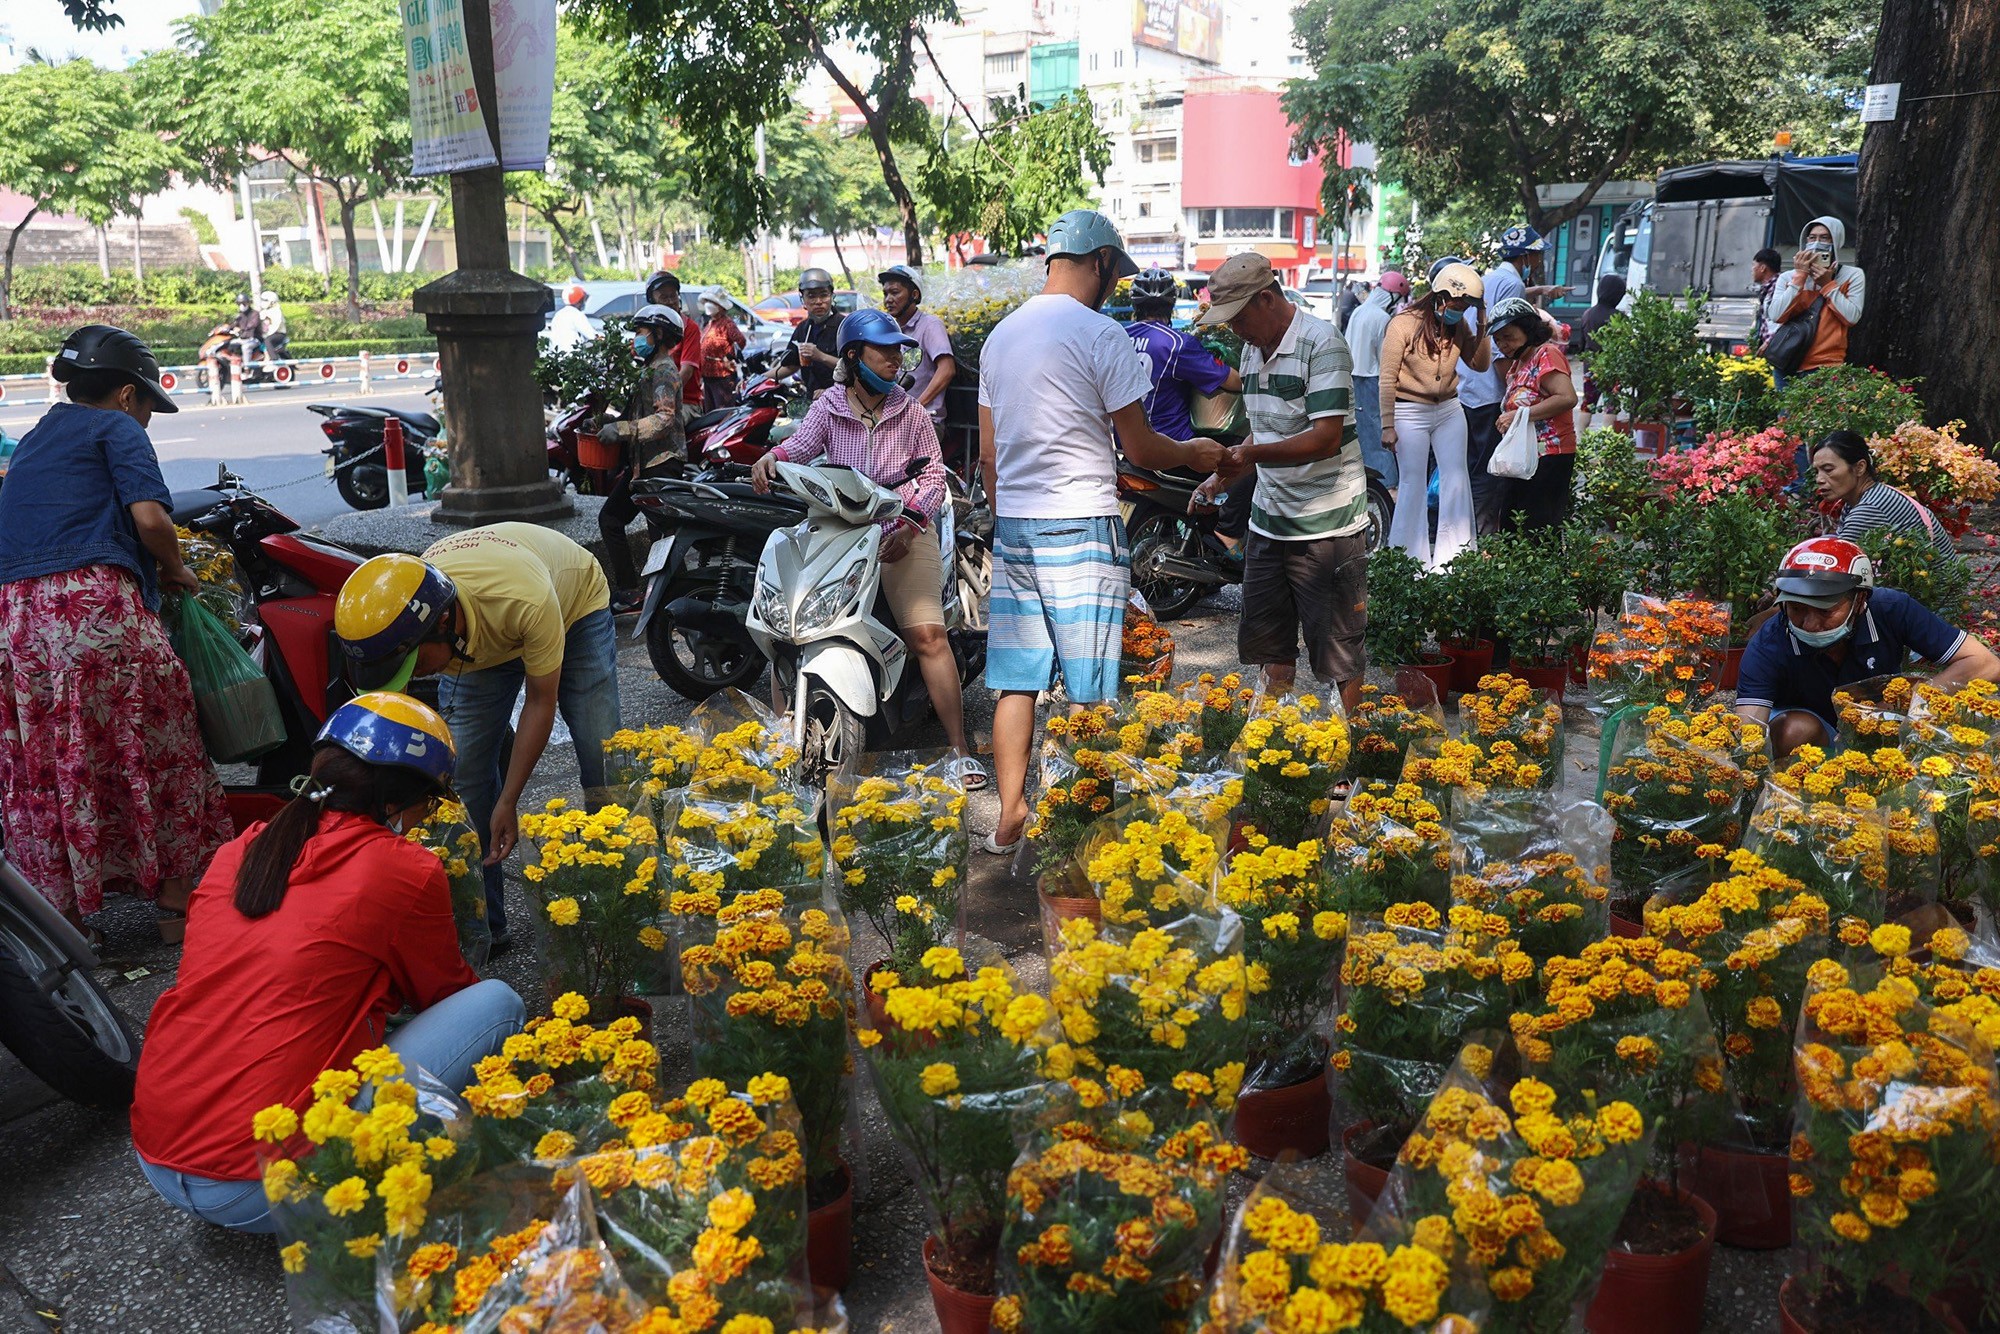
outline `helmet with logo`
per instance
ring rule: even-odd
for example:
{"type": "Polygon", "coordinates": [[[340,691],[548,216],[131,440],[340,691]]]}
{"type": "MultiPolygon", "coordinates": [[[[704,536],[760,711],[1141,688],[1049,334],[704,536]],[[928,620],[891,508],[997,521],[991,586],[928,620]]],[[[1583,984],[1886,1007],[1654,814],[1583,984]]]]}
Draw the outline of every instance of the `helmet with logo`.
{"type": "Polygon", "coordinates": [[[1178,297],[1179,285],[1173,274],[1155,265],[1146,269],[1132,279],[1131,294],[1134,301],[1172,301],[1178,297]]]}
{"type": "Polygon", "coordinates": [[[1434,272],[1431,281],[1433,292],[1449,297],[1478,300],[1483,297],[1484,289],[1483,279],[1477,271],[1468,264],[1453,262],[1434,272]]]}
{"type": "Polygon", "coordinates": [[[1117,277],[1131,277],[1139,273],[1139,267],[1126,250],[1122,237],[1112,222],[1103,213],[1090,209],[1076,209],[1063,214],[1049,228],[1046,247],[1047,256],[1089,257],[1105,247],[1116,251],[1117,277]]]}
{"type": "Polygon", "coordinates": [[[1508,228],[1502,235],[1499,246],[1501,258],[1514,258],[1543,251],[1546,243],[1541,234],[1531,225],[1519,224],[1508,228]]]}
{"type": "Polygon", "coordinates": [[[363,694],[337,708],[315,738],[315,746],[335,745],[367,763],[411,769],[431,779],[441,793],[449,790],[455,770],[455,746],[447,723],[435,710],[410,696],[382,690],[363,694]]]}
{"type": "Polygon", "coordinates": [[[831,275],[825,268],[814,267],[806,269],[802,272],[798,281],[798,291],[802,294],[818,291],[832,292],[834,287],[831,275]]]}
{"type": "Polygon", "coordinates": [[[923,296],[921,278],[916,269],[904,263],[891,266],[877,275],[878,282],[884,284],[895,281],[908,285],[913,291],[920,302],[923,296]]]}
{"type": "Polygon", "coordinates": [[[1465,259],[1455,256],[1446,256],[1433,261],[1427,272],[1427,283],[1434,286],[1440,273],[1446,268],[1453,265],[1462,265],[1468,263],[1465,259]]]}
{"type": "Polygon", "coordinates": [[[655,303],[642,306],[631,318],[630,327],[636,330],[642,328],[667,330],[667,337],[662,341],[667,344],[677,344],[683,335],[685,323],[681,314],[669,306],[655,303]]]}
{"type": "Polygon", "coordinates": [[[59,383],[68,383],[80,372],[116,372],[120,378],[136,384],[149,395],[154,411],[167,414],[178,413],[178,408],[160,382],[161,370],[157,359],[146,344],[136,336],[116,326],[93,324],[80,327],[67,336],[49,368],[49,375],[59,383]]]}
{"type": "Polygon", "coordinates": [[[1541,320],[1540,311],[1524,298],[1512,297],[1498,303],[1489,313],[1488,333],[1496,333],[1502,329],[1514,325],[1531,325],[1541,320]]]}
{"type": "Polygon", "coordinates": [[[837,333],[837,352],[845,354],[851,346],[868,345],[884,347],[917,346],[917,340],[904,332],[893,317],[880,309],[867,308],[849,314],[842,320],[837,333]]]}
{"type": "Polygon", "coordinates": [[[437,635],[458,595],[454,582],[439,569],[408,553],[390,553],[368,559],[348,578],[336,600],[334,628],[351,682],[363,690],[401,690],[414,673],[419,646],[437,635]]]}
{"type": "Polygon", "coordinates": [[[1782,559],[1775,582],[1779,602],[1796,602],[1823,608],[1832,606],[1852,593],[1873,588],[1875,583],[1873,562],[1855,543],[1835,537],[1823,536],[1808,539],[1797,544],[1782,559]]]}

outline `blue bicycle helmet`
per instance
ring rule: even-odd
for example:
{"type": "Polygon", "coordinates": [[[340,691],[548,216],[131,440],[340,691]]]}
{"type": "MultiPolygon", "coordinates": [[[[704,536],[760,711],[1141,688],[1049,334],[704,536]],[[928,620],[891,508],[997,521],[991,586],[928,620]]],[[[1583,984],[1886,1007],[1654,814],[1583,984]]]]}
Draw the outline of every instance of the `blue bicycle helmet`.
{"type": "Polygon", "coordinates": [[[868,345],[886,347],[918,346],[917,340],[903,332],[893,317],[878,309],[869,308],[856,311],[843,319],[837,333],[837,352],[843,354],[853,345],[868,345]]]}

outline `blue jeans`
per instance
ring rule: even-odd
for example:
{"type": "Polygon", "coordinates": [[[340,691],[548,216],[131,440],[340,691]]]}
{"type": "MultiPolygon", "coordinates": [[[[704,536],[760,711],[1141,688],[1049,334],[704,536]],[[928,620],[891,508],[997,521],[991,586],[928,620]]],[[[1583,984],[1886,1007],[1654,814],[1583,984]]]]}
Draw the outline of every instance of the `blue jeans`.
{"type": "Polygon", "coordinates": [[[1398,486],[1399,475],[1397,459],[1394,451],[1385,447],[1381,440],[1382,426],[1379,396],[1379,376],[1353,376],[1352,383],[1355,420],[1365,466],[1379,475],[1387,487],[1393,489],[1398,486]]]}
{"type": "MultiPolygon", "coordinates": [[[[490,978],[451,995],[390,1032],[385,1043],[401,1057],[407,1072],[423,1069],[455,1093],[472,1082],[472,1069],[480,1059],[498,1052],[506,1038],[521,1031],[526,1015],[524,1002],[505,982],[490,978]]],[[[260,1179],[218,1180],[159,1166],[139,1156],[141,1172],[166,1202],[211,1224],[245,1233],[270,1233],[277,1230],[260,1179]]],[[[373,1090],[368,1088],[356,1105],[365,1108],[373,1090]]]]}
{"type": "MultiPolygon", "coordinates": [[[[492,815],[503,779],[502,750],[526,676],[519,659],[489,669],[442,677],[439,690],[440,711],[451,728],[457,753],[456,786],[484,848],[489,841],[492,815]]],[[[584,794],[594,807],[604,780],[603,744],[620,726],[614,621],[608,608],[585,616],[568,629],[558,689],[558,710],[572,735],[584,794]]],[[[502,868],[495,865],[483,868],[489,925],[496,940],[505,932],[502,868]]]]}

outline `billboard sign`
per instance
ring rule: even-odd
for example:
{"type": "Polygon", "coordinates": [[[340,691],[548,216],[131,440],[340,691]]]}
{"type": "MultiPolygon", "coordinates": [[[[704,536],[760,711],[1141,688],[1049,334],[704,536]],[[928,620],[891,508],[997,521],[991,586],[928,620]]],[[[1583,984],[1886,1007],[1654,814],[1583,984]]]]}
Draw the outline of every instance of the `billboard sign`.
{"type": "Polygon", "coordinates": [[[1139,44],[1173,52],[1211,64],[1219,64],[1222,21],[1222,0],[1134,0],[1134,40],[1139,44]]]}

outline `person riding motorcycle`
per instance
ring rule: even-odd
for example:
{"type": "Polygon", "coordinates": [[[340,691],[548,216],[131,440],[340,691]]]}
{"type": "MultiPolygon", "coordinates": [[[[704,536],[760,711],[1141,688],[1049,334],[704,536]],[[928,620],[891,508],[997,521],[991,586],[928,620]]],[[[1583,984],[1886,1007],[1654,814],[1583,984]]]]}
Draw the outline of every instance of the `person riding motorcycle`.
{"type": "Polygon", "coordinates": [[[265,332],[265,325],[262,317],[252,305],[251,298],[246,294],[239,294],[236,298],[237,314],[229,323],[236,337],[243,340],[253,342],[263,339],[265,332]]]}
{"type": "Polygon", "coordinates": [[[835,368],[839,362],[838,340],[840,321],[834,310],[832,278],[824,268],[809,268],[801,274],[798,287],[807,317],[796,326],[773,377],[780,380],[797,373],[808,392],[816,396],[833,385],[835,368]]]}
{"type": "Polygon", "coordinates": [[[678,360],[685,324],[677,311],[660,303],[642,307],[631,320],[633,354],[646,367],[621,419],[602,423],[596,433],[601,444],[625,450],[618,476],[599,514],[599,526],[605,542],[607,563],[612,581],[612,608],[616,615],[637,610],[641,600],[638,572],[624,530],[638,512],[630,494],[634,480],[687,457],[681,408],[683,368],[678,360]]]}
{"type": "Polygon", "coordinates": [[[258,297],[258,312],[260,316],[267,360],[284,360],[288,358],[288,336],[286,319],[275,292],[265,288],[258,297]]]}

